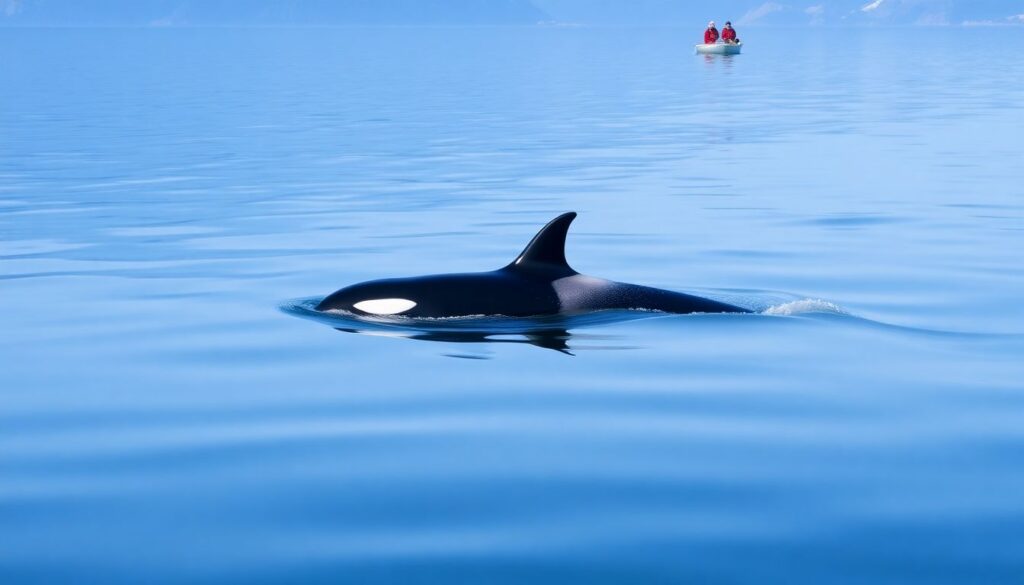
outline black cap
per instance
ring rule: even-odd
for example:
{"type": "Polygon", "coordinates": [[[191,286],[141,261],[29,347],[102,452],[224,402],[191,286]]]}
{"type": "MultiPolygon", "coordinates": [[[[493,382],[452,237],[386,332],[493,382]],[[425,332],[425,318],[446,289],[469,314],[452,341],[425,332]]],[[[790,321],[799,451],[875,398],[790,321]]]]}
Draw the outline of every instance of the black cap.
{"type": "Polygon", "coordinates": [[[731,22],[730,21],[726,21],[725,24],[727,25],[731,25],[731,22]]]}

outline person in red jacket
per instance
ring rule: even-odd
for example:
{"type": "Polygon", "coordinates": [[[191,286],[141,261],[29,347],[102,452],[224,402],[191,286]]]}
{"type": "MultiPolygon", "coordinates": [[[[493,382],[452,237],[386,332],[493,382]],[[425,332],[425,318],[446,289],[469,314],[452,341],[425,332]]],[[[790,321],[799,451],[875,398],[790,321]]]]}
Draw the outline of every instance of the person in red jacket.
{"type": "Polygon", "coordinates": [[[719,31],[715,28],[715,24],[712,20],[708,25],[708,27],[704,34],[704,44],[715,44],[719,37],[719,31]]]}
{"type": "Polygon", "coordinates": [[[725,43],[732,44],[737,44],[739,41],[735,29],[732,27],[731,22],[727,21],[721,33],[721,38],[725,43]]]}

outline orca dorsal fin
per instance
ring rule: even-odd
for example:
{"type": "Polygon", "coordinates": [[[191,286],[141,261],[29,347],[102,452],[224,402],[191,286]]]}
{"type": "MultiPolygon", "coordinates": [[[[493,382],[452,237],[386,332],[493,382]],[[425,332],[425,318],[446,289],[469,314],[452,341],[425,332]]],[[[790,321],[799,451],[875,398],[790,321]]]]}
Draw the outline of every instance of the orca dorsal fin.
{"type": "Polygon", "coordinates": [[[577,215],[575,212],[567,212],[553,219],[538,232],[520,254],[507,268],[513,269],[540,265],[573,271],[565,259],[565,242],[568,230],[570,225],[577,215]]]}

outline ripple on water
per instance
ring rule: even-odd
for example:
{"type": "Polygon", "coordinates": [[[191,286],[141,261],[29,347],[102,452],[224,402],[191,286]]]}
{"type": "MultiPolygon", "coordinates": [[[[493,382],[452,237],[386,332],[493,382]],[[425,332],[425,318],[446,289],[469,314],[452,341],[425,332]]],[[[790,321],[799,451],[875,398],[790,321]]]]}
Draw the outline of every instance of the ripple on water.
{"type": "Polygon", "coordinates": [[[866,227],[909,222],[911,218],[889,215],[867,214],[838,214],[815,218],[806,219],[797,221],[798,224],[820,226],[828,228],[841,229],[853,229],[866,227]]]}

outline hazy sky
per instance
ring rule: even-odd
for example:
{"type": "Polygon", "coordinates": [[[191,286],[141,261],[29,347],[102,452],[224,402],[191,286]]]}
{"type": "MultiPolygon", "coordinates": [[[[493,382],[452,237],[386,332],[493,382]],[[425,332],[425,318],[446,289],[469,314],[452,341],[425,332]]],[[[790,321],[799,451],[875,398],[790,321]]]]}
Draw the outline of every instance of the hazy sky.
{"type": "Polygon", "coordinates": [[[0,22],[7,24],[49,24],[72,25],[117,24],[146,26],[204,24],[529,24],[545,21],[586,25],[668,24],[686,26],[712,19],[731,19],[740,25],[843,25],[908,24],[913,25],[1024,24],[1024,0],[708,0],[700,3],[690,0],[0,0],[0,22]]]}

